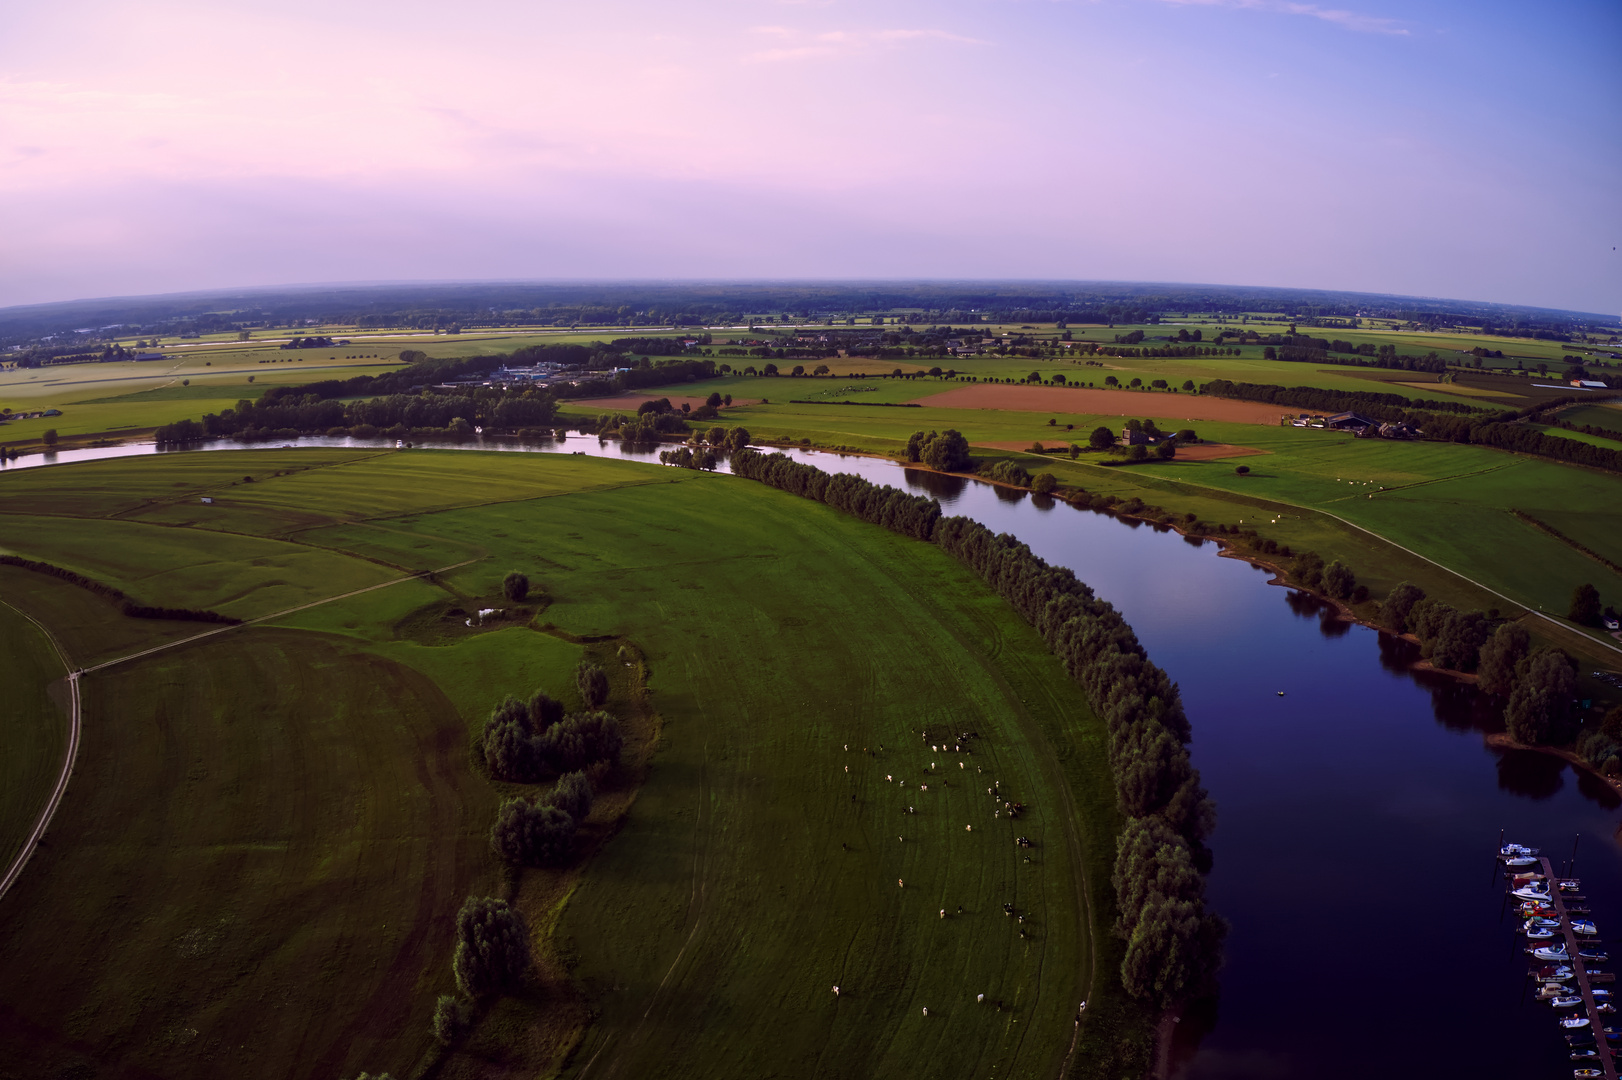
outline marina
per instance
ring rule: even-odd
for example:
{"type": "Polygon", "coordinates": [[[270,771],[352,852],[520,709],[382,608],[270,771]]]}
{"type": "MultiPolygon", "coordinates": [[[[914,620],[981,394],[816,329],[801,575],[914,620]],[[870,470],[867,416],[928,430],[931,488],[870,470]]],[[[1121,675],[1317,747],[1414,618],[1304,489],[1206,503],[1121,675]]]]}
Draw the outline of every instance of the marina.
{"type": "Polygon", "coordinates": [[[1609,990],[1595,988],[1615,981],[1615,974],[1591,967],[1609,958],[1595,940],[1599,930],[1588,914],[1578,879],[1558,876],[1549,859],[1536,849],[1501,841],[1497,857],[1504,868],[1506,905],[1513,899],[1523,920],[1518,932],[1529,940],[1525,952],[1534,959],[1527,977],[1537,983],[1534,1000],[1550,1005],[1567,1044],[1575,1078],[1618,1078],[1615,1056],[1622,1048],[1622,1029],[1605,1024],[1616,1013],[1609,990]]]}

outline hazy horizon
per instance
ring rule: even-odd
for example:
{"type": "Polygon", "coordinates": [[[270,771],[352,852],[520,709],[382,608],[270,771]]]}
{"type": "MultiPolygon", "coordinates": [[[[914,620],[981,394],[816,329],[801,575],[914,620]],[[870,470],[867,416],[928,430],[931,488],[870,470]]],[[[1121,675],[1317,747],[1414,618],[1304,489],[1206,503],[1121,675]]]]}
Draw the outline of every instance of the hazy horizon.
{"type": "Polygon", "coordinates": [[[0,15],[0,305],[317,284],[518,281],[1047,281],[1219,283],[1454,299],[1600,313],[1622,310],[1622,109],[1622,8],[1592,1],[1536,7],[1454,0],[1344,7],[1275,0],[1098,0],[1087,2],[724,0],[683,8],[615,0],[585,8],[479,0],[450,16],[428,4],[167,2],[135,9],[101,0],[72,1],[0,15]]]}

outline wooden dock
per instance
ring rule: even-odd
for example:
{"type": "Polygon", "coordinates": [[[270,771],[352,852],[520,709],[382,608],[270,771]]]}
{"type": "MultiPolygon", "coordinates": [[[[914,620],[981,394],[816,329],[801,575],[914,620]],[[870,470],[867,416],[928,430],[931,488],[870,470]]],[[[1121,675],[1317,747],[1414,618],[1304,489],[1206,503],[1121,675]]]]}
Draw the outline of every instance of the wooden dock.
{"type": "Polygon", "coordinates": [[[1585,964],[1577,954],[1581,947],[1549,860],[1545,857],[1538,860],[1549,886],[1551,902],[1559,919],[1571,966],[1576,976],[1594,1040],[1599,1064],[1606,1080],[1618,1080],[1618,1073],[1612,1050],[1605,1036],[1603,1015],[1597,1010],[1585,964]]]}

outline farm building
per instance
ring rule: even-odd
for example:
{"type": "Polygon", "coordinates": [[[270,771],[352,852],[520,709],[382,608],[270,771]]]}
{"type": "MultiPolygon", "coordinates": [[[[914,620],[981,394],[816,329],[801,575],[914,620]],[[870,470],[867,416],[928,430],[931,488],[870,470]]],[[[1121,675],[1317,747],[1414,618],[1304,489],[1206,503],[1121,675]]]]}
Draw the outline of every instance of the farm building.
{"type": "Polygon", "coordinates": [[[1344,412],[1327,418],[1327,426],[1331,429],[1349,431],[1359,434],[1377,426],[1376,422],[1353,412],[1344,412]]]}
{"type": "Polygon", "coordinates": [[[1129,446],[1149,444],[1151,440],[1141,429],[1123,428],[1121,435],[1122,444],[1129,446]]]}

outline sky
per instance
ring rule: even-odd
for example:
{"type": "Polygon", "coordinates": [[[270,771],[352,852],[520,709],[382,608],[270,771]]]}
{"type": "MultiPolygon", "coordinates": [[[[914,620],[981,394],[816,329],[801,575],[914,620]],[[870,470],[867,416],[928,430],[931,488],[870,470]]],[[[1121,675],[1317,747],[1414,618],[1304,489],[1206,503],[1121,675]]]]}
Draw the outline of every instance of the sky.
{"type": "Polygon", "coordinates": [[[337,281],[672,278],[1003,278],[1186,282],[1340,289],[1515,303],[1617,314],[1622,300],[1622,4],[1604,0],[894,0],[460,0],[456,5],[409,0],[23,0],[0,6],[0,305],[198,289],[337,281]]]}

